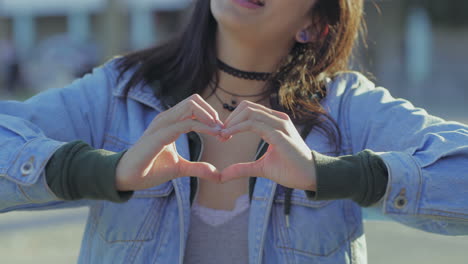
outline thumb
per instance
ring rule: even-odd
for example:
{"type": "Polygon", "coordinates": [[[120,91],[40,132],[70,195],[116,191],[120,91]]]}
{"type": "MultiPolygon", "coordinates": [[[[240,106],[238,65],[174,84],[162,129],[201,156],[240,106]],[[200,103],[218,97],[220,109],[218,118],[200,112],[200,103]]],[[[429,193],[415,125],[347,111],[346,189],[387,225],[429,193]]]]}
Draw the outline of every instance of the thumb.
{"type": "Polygon", "coordinates": [[[262,169],[261,168],[259,163],[257,162],[250,162],[248,163],[242,163],[234,164],[224,169],[221,174],[221,181],[223,182],[227,182],[236,179],[250,177],[263,177],[262,169]]]}
{"type": "Polygon", "coordinates": [[[217,168],[211,164],[204,162],[191,162],[184,159],[181,159],[180,164],[180,168],[179,175],[176,177],[184,177],[191,176],[209,180],[216,182],[219,182],[221,174],[217,168]]]}

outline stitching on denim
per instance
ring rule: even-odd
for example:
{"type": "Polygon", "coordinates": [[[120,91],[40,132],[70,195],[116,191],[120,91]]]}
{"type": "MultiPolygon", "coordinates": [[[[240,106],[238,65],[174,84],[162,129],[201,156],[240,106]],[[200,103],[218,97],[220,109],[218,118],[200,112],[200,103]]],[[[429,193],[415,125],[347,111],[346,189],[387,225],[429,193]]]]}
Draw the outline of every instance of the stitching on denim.
{"type": "Polygon", "coordinates": [[[16,184],[17,187],[26,199],[31,203],[35,204],[35,202],[31,199],[32,198],[28,196],[21,186],[22,185],[16,184]]]}
{"type": "Polygon", "coordinates": [[[425,211],[432,211],[446,214],[455,215],[459,215],[459,217],[455,216],[451,216],[435,214],[425,213],[418,213],[418,215],[427,216],[431,217],[430,216],[438,218],[444,218],[454,220],[467,220],[468,216],[468,214],[463,213],[446,211],[438,209],[426,208],[420,210],[425,211]]]}
{"type": "Polygon", "coordinates": [[[167,208],[169,201],[168,199],[165,199],[163,204],[160,206],[158,211],[155,211],[159,213],[158,219],[158,223],[159,224],[155,225],[157,229],[154,230],[155,234],[156,234],[159,232],[161,232],[159,236],[162,239],[158,239],[154,256],[158,256],[162,245],[163,243],[163,239],[167,233],[168,232],[168,228],[165,228],[165,226],[161,226],[166,222],[162,221],[163,217],[164,216],[160,213],[158,212],[165,212],[167,208]]]}
{"type": "Polygon", "coordinates": [[[415,165],[418,172],[418,178],[419,182],[418,183],[418,188],[416,196],[415,207],[415,212],[418,212],[420,207],[421,197],[422,192],[423,178],[422,174],[421,165],[415,158],[413,155],[408,154],[410,157],[414,162],[414,167],[415,165]]]}
{"type": "Polygon", "coordinates": [[[55,192],[54,194],[53,192],[50,188],[50,187],[47,183],[47,178],[46,180],[45,172],[42,173],[44,173],[44,177],[42,177],[42,181],[43,181],[42,183],[46,190],[49,194],[50,195],[53,197],[55,198],[53,199],[59,200],[65,202],[64,200],[56,196],[55,192]]]}
{"type": "MultiPolygon", "coordinates": [[[[388,213],[391,211],[396,211],[394,210],[390,210],[393,209],[390,205],[395,198],[395,197],[392,198],[390,197],[393,191],[393,179],[394,171],[391,166],[387,166],[389,179],[387,189],[383,199],[384,203],[383,207],[384,211],[384,213],[388,213]]],[[[409,154],[404,152],[399,152],[407,155],[416,163],[412,164],[412,165],[416,167],[418,171],[419,180],[418,184],[419,182],[418,190],[416,194],[415,209],[414,211],[417,212],[421,209],[419,209],[420,201],[420,197],[422,190],[422,173],[419,165],[413,156],[409,154]]],[[[391,159],[396,161],[401,162],[401,160],[399,156],[395,156],[395,154],[391,154],[391,159]]],[[[402,213],[395,213],[398,214],[404,214],[402,213]]]]}
{"type": "Polygon", "coordinates": [[[129,92],[128,97],[127,95],[128,98],[140,103],[153,109],[160,111],[162,111],[156,104],[156,102],[153,97],[148,97],[150,96],[146,95],[139,91],[134,91],[133,93],[129,92]]]}
{"type": "MultiPolygon", "coordinates": [[[[294,190],[291,196],[291,204],[314,208],[320,208],[328,205],[334,202],[336,201],[319,201],[311,200],[307,198],[305,192],[300,190],[294,190]]],[[[275,202],[278,203],[284,203],[285,198],[284,192],[283,194],[279,194],[275,195],[275,202]]]]}
{"type": "Polygon", "coordinates": [[[107,111],[107,116],[106,123],[104,128],[102,141],[101,148],[104,148],[105,143],[110,131],[113,126],[113,121],[115,120],[114,115],[115,111],[116,113],[117,104],[117,100],[115,100],[114,96],[111,96],[111,101],[109,104],[107,111]]]}
{"type": "Polygon", "coordinates": [[[101,214],[102,216],[103,211],[105,208],[102,201],[96,206],[96,212],[93,216],[93,220],[95,221],[96,225],[96,230],[99,235],[99,236],[103,241],[104,242],[111,244],[125,242],[135,242],[146,241],[144,240],[133,239],[125,240],[108,240],[98,229],[99,225],[102,224],[100,221],[102,218],[101,214]]]}
{"type": "MultiPolygon", "coordinates": [[[[392,185],[393,181],[393,176],[394,172],[392,167],[386,164],[385,164],[387,168],[388,172],[388,182],[386,191],[384,195],[382,210],[383,208],[383,213],[385,213],[389,211],[389,204],[391,203],[390,198],[390,194],[392,193],[393,189],[392,185]]],[[[394,159],[393,155],[391,158],[394,159]]]]}
{"type": "MultiPolygon", "coordinates": [[[[359,222],[355,221],[357,219],[350,219],[356,217],[353,217],[353,209],[350,204],[348,204],[344,201],[340,201],[342,206],[343,213],[345,220],[345,225],[346,233],[350,233],[349,226],[351,222],[357,226],[359,222]]],[[[350,239],[349,239],[344,242],[345,243],[347,248],[347,253],[348,251],[351,256],[352,254],[351,243],[350,239]]],[[[351,258],[351,262],[353,262],[352,256],[351,258]]]]}
{"type": "Polygon", "coordinates": [[[346,139],[346,144],[350,146],[353,152],[352,136],[351,133],[350,117],[349,119],[350,107],[351,105],[349,101],[351,100],[352,95],[350,95],[351,92],[359,88],[358,84],[362,84],[357,80],[355,79],[355,81],[350,87],[347,83],[344,92],[343,90],[342,100],[340,100],[339,108],[338,113],[340,113],[340,116],[336,119],[339,119],[337,121],[341,119],[343,120],[343,125],[345,130],[342,134],[346,139]],[[348,106],[347,112],[346,110],[345,112],[344,106],[348,106]]]}
{"type": "MultiPolygon", "coordinates": [[[[6,171],[8,176],[8,171],[16,164],[22,155],[25,151],[24,150],[33,142],[34,142],[40,138],[36,138],[25,142],[22,147],[18,152],[16,155],[16,157],[10,162],[11,166],[8,167],[6,171]]],[[[14,178],[13,176],[12,178],[14,178]]]]}
{"type": "Polygon", "coordinates": [[[102,210],[103,205],[101,204],[104,202],[100,201],[96,203],[92,207],[91,205],[89,215],[91,220],[97,225],[98,221],[98,214],[100,214],[102,210]]]}
{"type": "Polygon", "coordinates": [[[344,240],[340,242],[338,246],[326,254],[319,254],[306,251],[288,247],[284,246],[280,246],[278,247],[286,250],[290,250],[307,256],[318,257],[316,256],[323,257],[328,257],[333,254],[341,248],[344,244],[345,243],[350,240],[350,239],[358,229],[357,226],[356,226],[351,234],[348,235],[344,240]]]}
{"type": "MultiPolygon", "coordinates": [[[[276,191],[278,184],[277,184],[273,182],[269,181],[268,185],[264,188],[266,194],[268,198],[267,200],[267,204],[265,212],[263,215],[263,223],[261,223],[261,228],[259,228],[260,236],[260,240],[259,246],[260,244],[259,252],[263,252],[265,247],[265,241],[266,235],[268,228],[268,223],[270,219],[272,208],[274,204],[274,199],[276,192],[276,191]]],[[[263,262],[263,254],[259,254],[259,262],[263,262]]]]}
{"type": "Polygon", "coordinates": [[[131,143],[126,141],[119,138],[108,133],[106,133],[105,136],[105,142],[113,143],[115,144],[119,144],[127,146],[131,146],[133,144],[131,143]]]}
{"type": "Polygon", "coordinates": [[[173,192],[173,188],[171,188],[165,191],[161,190],[145,191],[135,191],[133,197],[131,198],[163,198],[168,196],[173,192]]]}
{"type": "MultiPolygon", "coordinates": [[[[311,256],[318,256],[327,257],[331,255],[344,246],[344,244],[350,241],[350,240],[355,234],[359,228],[359,224],[358,222],[352,223],[354,227],[352,228],[354,229],[349,229],[350,224],[348,220],[345,224],[346,226],[345,238],[343,240],[339,241],[336,247],[327,251],[326,253],[322,254],[311,252],[304,250],[296,249],[286,245],[277,245],[279,249],[280,248],[290,250],[306,255],[311,256]]],[[[340,201],[343,202],[344,205],[344,201],[340,201]]],[[[343,211],[343,206],[342,209],[343,211]]]]}
{"type": "Polygon", "coordinates": [[[179,255],[182,257],[184,253],[183,250],[182,250],[185,244],[183,240],[184,240],[184,232],[189,232],[185,230],[185,225],[184,212],[185,208],[183,207],[184,203],[183,198],[183,193],[181,189],[183,187],[179,186],[179,182],[183,178],[178,178],[170,181],[174,184],[174,189],[177,202],[178,217],[178,221],[177,225],[179,226],[179,233],[180,231],[179,237],[180,241],[179,246],[179,255]]]}
{"type": "MultiPolygon", "coordinates": [[[[337,201],[319,201],[321,202],[315,201],[308,201],[304,199],[305,200],[293,200],[292,198],[291,203],[291,204],[312,208],[322,208],[335,202],[337,201]]],[[[285,203],[284,198],[282,199],[279,198],[274,200],[277,203],[285,203]]]]}
{"type": "MultiPolygon", "coordinates": [[[[155,231],[153,229],[159,228],[161,216],[161,215],[157,213],[160,212],[162,207],[165,202],[165,200],[160,202],[160,204],[157,200],[153,199],[152,200],[152,206],[149,207],[154,209],[149,211],[148,215],[142,224],[141,231],[136,235],[140,236],[140,234],[152,233],[147,237],[152,237],[148,241],[155,239],[153,235],[155,231]],[[159,207],[155,208],[158,203],[159,207]]],[[[129,255],[129,261],[124,263],[135,263],[137,256],[143,245],[143,243],[134,243],[132,246],[132,250],[130,254],[129,255]]]]}
{"type": "Polygon", "coordinates": [[[107,105],[106,113],[106,117],[104,129],[103,134],[103,138],[101,138],[101,144],[99,148],[103,148],[105,141],[105,136],[111,127],[111,120],[114,120],[113,116],[116,108],[117,107],[117,103],[116,96],[114,96],[114,93],[115,87],[118,87],[118,76],[113,73],[115,72],[110,70],[108,66],[103,66],[102,69],[104,73],[107,83],[107,87],[111,87],[108,92],[109,92],[108,97],[109,95],[110,101],[107,105]]]}
{"type": "Polygon", "coordinates": [[[87,225],[89,225],[89,230],[86,234],[85,232],[85,237],[87,236],[88,241],[86,246],[87,246],[85,251],[83,252],[88,255],[86,256],[85,254],[84,258],[87,257],[88,261],[84,263],[91,263],[91,259],[92,253],[91,255],[92,244],[93,240],[97,239],[99,240],[100,239],[97,231],[97,223],[95,215],[99,212],[95,211],[100,207],[100,203],[96,203],[93,207],[92,205],[89,210],[88,221],[87,225]],[[91,238],[91,234],[93,234],[92,236],[91,238]]]}
{"type": "MultiPolygon", "coordinates": [[[[136,238],[134,239],[127,239],[115,240],[111,240],[107,238],[98,230],[98,232],[103,240],[107,243],[111,244],[118,243],[138,242],[143,242],[151,240],[154,237],[146,238],[140,238],[141,234],[148,217],[149,217],[150,213],[149,211],[148,213],[140,226],[140,227],[136,233],[136,238]]],[[[105,207],[101,205],[103,210],[105,207]]]]}

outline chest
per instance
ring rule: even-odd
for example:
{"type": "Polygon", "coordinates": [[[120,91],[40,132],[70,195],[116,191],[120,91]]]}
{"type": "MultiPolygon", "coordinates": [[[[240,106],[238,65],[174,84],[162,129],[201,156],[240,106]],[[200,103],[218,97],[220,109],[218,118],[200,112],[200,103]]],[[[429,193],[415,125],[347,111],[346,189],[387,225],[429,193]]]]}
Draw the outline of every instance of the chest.
{"type": "MultiPolygon", "coordinates": [[[[201,156],[201,161],[208,162],[216,166],[217,168],[222,169],[236,163],[249,162],[254,161],[259,146],[262,140],[260,136],[252,132],[245,132],[236,134],[229,140],[225,142],[221,142],[217,138],[207,135],[200,135],[203,146],[201,156]]],[[[210,97],[205,100],[216,110],[219,115],[220,120],[225,121],[230,117],[230,115],[235,113],[228,111],[221,106],[213,97],[210,97]]]]}
{"type": "Polygon", "coordinates": [[[222,169],[236,163],[249,162],[254,161],[261,139],[257,134],[247,132],[235,135],[229,140],[225,142],[220,142],[217,138],[207,135],[200,135],[202,143],[201,161],[208,162],[216,166],[217,168],[222,169]]]}

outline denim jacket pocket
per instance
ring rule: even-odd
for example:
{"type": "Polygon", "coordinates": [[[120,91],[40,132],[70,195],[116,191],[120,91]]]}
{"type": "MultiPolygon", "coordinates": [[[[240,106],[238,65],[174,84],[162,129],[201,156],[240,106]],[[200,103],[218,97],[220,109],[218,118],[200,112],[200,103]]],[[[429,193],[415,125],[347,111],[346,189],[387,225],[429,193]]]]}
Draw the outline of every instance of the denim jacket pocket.
{"type": "Polygon", "coordinates": [[[173,186],[171,181],[148,190],[136,191],[133,196],[128,202],[121,204],[106,202],[99,202],[91,213],[93,214],[97,232],[104,241],[109,243],[128,242],[137,242],[150,241],[157,235],[161,222],[163,219],[167,205],[173,191],[173,186]]]}
{"type": "Polygon", "coordinates": [[[284,211],[284,193],[279,193],[275,198],[274,209],[272,213],[272,223],[274,226],[274,237],[276,245],[279,249],[284,250],[293,254],[299,254],[305,257],[327,257],[338,251],[349,242],[353,235],[358,230],[359,222],[350,204],[342,200],[334,201],[316,201],[308,199],[304,191],[300,190],[294,190],[291,199],[291,208],[289,218],[289,226],[287,225],[286,218],[284,211]]]}

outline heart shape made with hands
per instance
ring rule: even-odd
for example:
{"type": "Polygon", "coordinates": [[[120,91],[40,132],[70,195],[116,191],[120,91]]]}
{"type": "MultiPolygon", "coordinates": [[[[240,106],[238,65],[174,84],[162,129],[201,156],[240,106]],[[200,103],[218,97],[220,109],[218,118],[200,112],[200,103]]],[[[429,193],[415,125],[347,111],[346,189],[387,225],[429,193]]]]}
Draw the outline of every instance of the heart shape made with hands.
{"type": "Polygon", "coordinates": [[[123,156],[119,162],[116,171],[116,188],[121,191],[147,189],[178,177],[192,176],[219,182],[225,182],[244,177],[260,177],[269,179],[286,187],[305,190],[316,190],[315,162],[312,153],[293,123],[287,114],[270,109],[262,105],[246,101],[241,102],[237,108],[232,112],[224,122],[219,121],[218,113],[199,96],[192,96],[174,107],[160,114],[155,118],[142,136],[123,156]],[[252,132],[261,137],[269,146],[265,154],[258,160],[251,162],[233,164],[225,168],[220,172],[214,165],[204,162],[193,162],[186,160],[179,155],[174,143],[180,135],[192,131],[217,137],[221,141],[226,141],[231,139],[233,135],[245,132],[252,132]]]}
{"type": "MultiPolygon", "coordinates": [[[[220,142],[225,142],[231,139],[233,135],[245,132],[253,132],[262,138],[265,142],[269,144],[268,149],[262,157],[255,161],[250,162],[233,164],[223,169],[220,173],[219,182],[225,182],[245,177],[260,177],[269,179],[287,187],[306,190],[316,190],[315,166],[312,152],[300,135],[300,134],[287,114],[270,109],[262,105],[247,101],[243,101],[228,117],[224,122],[217,121],[218,125],[214,129],[218,131],[217,138],[220,142]]],[[[208,164],[213,168],[217,170],[212,164],[208,164]]]]}

